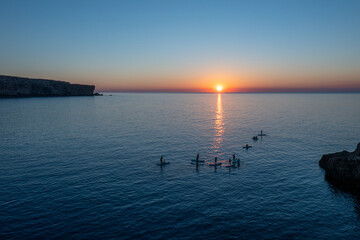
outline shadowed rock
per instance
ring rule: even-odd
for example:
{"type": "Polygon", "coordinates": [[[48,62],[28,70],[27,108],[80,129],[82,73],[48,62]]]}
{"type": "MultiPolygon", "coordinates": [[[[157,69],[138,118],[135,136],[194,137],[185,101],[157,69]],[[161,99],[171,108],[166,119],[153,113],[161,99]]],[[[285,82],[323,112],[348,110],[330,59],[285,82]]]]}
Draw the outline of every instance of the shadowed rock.
{"type": "Polygon", "coordinates": [[[333,179],[326,175],[325,174],[325,179],[331,192],[335,195],[347,198],[353,203],[354,209],[357,214],[357,215],[360,220],[360,187],[359,185],[343,183],[342,181],[338,181],[333,179]]]}
{"type": "Polygon", "coordinates": [[[0,97],[30,97],[53,96],[93,96],[95,86],[91,85],[71,84],[68,82],[50,80],[40,79],[36,79],[17,77],[0,75],[0,97]]]}
{"type": "Polygon", "coordinates": [[[360,184],[360,142],[354,152],[344,151],[330,154],[326,154],[322,156],[321,160],[319,161],[319,165],[325,170],[327,175],[332,178],[346,183],[355,184],[360,184]]]}

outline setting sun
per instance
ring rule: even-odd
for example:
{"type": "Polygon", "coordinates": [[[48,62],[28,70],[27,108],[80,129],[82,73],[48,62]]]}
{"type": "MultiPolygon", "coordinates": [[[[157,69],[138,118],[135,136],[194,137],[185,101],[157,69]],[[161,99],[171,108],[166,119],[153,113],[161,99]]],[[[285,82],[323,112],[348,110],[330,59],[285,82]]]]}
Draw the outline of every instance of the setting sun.
{"type": "Polygon", "coordinates": [[[217,90],[218,92],[222,91],[222,86],[220,84],[218,87],[217,85],[217,90]]]}

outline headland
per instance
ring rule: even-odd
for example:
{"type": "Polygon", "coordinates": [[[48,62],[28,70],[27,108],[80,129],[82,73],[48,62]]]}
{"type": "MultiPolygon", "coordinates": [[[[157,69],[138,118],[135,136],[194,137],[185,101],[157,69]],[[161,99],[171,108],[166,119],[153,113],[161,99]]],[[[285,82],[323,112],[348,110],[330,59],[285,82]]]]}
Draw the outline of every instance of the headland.
{"type": "Polygon", "coordinates": [[[0,75],[0,98],[21,97],[38,97],[61,96],[94,96],[95,85],[72,84],[68,82],[45,79],[38,79],[19,77],[12,76],[0,75]]]}

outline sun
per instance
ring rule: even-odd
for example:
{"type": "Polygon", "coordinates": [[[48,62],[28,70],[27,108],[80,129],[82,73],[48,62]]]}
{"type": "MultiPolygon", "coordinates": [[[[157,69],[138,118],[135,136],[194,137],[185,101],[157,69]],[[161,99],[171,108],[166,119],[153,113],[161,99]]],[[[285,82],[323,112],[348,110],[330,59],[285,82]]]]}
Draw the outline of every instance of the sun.
{"type": "Polygon", "coordinates": [[[222,90],[222,86],[220,85],[218,85],[216,89],[217,89],[218,92],[221,92],[222,90]]]}

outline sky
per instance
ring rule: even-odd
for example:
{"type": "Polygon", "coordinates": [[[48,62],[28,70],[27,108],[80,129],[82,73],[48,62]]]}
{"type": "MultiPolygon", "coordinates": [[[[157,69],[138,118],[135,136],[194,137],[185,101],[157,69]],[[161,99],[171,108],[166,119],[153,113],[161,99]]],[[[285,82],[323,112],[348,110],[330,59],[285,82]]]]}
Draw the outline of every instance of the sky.
{"type": "Polygon", "coordinates": [[[73,1],[25,0],[0,0],[0,75],[8,75],[52,79],[95,85],[97,91],[126,91],[209,92],[216,91],[216,86],[222,85],[225,92],[332,91],[360,91],[360,1],[342,0],[337,1],[305,0],[237,1],[225,0],[104,0],[100,1],[82,0],[73,1]]]}

